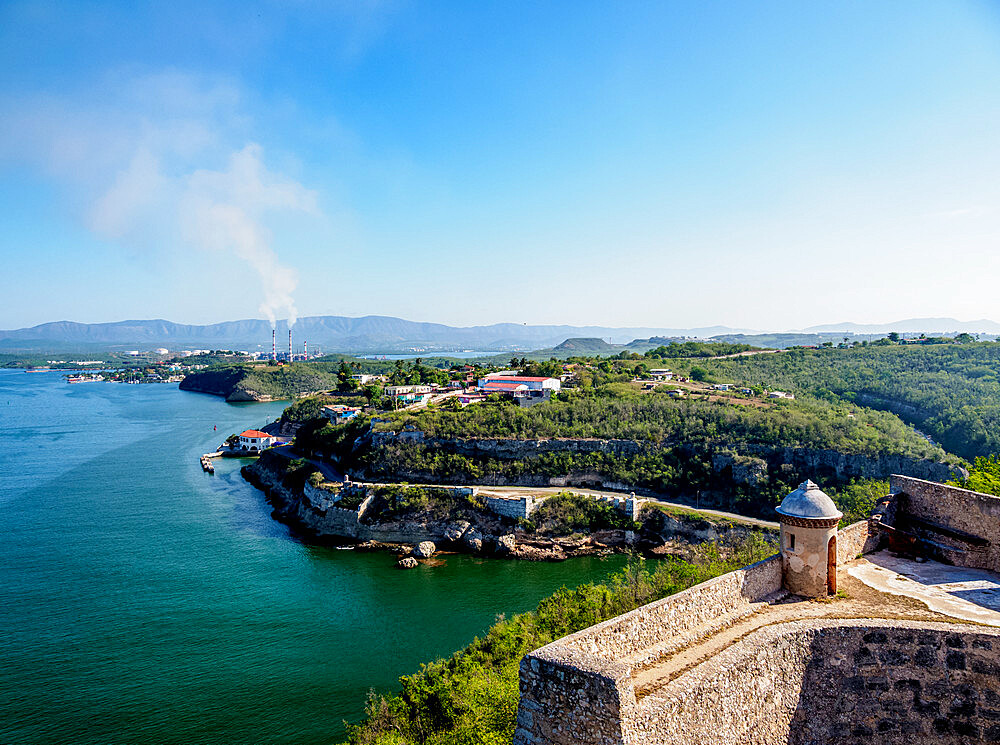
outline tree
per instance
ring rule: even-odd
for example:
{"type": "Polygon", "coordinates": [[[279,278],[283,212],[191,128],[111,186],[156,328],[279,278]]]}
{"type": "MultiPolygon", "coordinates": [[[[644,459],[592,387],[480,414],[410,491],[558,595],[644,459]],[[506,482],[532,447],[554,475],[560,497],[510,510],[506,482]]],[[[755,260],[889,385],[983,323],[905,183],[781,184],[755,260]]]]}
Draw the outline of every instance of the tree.
{"type": "Polygon", "coordinates": [[[352,372],[350,367],[345,361],[341,361],[337,375],[338,379],[338,390],[342,392],[347,392],[352,390],[356,387],[356,383],[351,377],[352,372]]]}
{"type": "Polygon", "coordinates": [[[888,335],[888,339],[893,343],[898,343],[900,340],[900,335],[896,332],[890,332],[888,335]]]}
{"type": "Polygon", "coordinates": [[[370,405],[382,399],[384,395],[384,388],[380,382],[373,382],[364,387],[363,392],[367,400],[370,405]]]}
{"type": "Polygon", "coordinates": [[[699,381],[705,381],[708,379],[709,375],[708,371],[703,368],[698,366],[694,366],[691,370],[690,376],[692,380],[699,381]]]}

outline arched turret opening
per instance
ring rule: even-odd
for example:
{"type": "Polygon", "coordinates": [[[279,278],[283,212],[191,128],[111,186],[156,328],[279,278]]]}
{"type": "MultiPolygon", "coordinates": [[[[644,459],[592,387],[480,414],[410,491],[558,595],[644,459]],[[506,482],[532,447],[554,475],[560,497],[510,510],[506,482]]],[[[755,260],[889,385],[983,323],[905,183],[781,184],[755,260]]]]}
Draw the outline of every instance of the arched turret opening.
{"type": "Polygon", "coordinates": [[[827,591],[829,595],[833,595],[837,593],[837,536],[835,535],[829,539],[827,550],[827,591]]]}

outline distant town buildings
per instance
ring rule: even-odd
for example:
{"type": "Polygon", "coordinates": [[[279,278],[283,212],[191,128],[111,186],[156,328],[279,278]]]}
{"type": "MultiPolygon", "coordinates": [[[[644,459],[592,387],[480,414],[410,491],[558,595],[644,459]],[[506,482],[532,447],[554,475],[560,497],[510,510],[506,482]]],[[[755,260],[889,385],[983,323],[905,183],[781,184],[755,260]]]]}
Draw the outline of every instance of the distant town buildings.
{"type": "Polygon", "coordinates": [[[417,403],[425,403],[430,397],[433,390],[432,386],[428,385],[397,385],[393,386],[386,386],[384,390],[385,395],[397,402],[409,405],[417,403]]]}
{"type": "Polygon", "coordinates": [[[373,382],[379,382],[384,381],[384,376],[372,374],[367,374],[361,373],[352,375],[351,379],[363,386],[373,382]]]}
{"type": "Polygon", "coordinates": [[[361,413],[360,408],[343,405],[330,405],[322,407],[322,415],[335,424],[341,424],[349,421],[361,413]]]}
{"type": "Polygon", "coordinates": [[[515,374],[491,373],[479,380],[478,387],[483,390],[505,390],[509,385],[519,386],[523,385],[525,390],[536,391],[548,390],[555,393],[561,389],[561,383],[558,378],[521,376],[515,374]]]}

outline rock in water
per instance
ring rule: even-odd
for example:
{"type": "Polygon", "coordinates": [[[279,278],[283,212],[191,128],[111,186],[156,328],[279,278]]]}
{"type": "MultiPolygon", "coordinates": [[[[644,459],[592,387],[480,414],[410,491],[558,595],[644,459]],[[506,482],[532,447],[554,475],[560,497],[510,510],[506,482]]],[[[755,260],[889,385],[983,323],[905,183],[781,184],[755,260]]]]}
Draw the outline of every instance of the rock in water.
{"type": "Polygon", "coordinates": [[[436,550],[436,547],[434,543],[430,541],[424,541],[417,544],[412,551],[412,556],[419,558],[430,558],[436,550]]]}
{"type": "Polygon", "coordinates": [[[397,568],[404,569],[409,569],[416,568],[418,564],[417,560],[411,556],[400,559],[397,563],[397,568]]]}
{"type": "Polygon", "coordinates": [[[463,535],[470,527],[470,523],[461,519],[450,525],[446,530],[444,536],[447,541],[453,542],[457,542],[461,539],[463,535]]]}
{"type": "Polygon", "coordinates": [[[470,550],[474,552],[481,552],[483,545],[483,536],[479,531],[471,527],[463,536],[462,540],[465,546],[470,550]]]}
{"type": "Polygon", "coordinates": [[[498,554],[505,555],[510,555],[515,551],[516,545],[516,539],[514,534],[508,534],[498,537],[496,543],[496,549],[498,554]]]}

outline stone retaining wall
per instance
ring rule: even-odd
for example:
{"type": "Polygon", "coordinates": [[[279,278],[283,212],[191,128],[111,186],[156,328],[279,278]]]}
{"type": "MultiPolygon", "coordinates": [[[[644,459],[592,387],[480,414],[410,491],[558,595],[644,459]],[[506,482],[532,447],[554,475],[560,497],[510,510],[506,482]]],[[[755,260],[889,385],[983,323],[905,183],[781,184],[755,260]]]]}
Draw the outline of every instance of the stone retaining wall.
{"type": "Polygon", "coordinates": [[[499,515],[515,519],[527,519],[536,507],[536,500],[530,495],[519,497],[508,497],[510,498],[486,496],[485,501],[487,509],[499,515]]]}
{"type": "Polygon", "coordinates": [[[880,536],[872,527],[869,520],[862,520],[838,531],[837,538],[837,558],[838,566],[842,566],[846,563],[855,559],[861,554],[874,552],[880,548],[880,536]]]}
{"type": "MultiPolygon", "coordinates": [[[[781,591],[781,567],[780,554],[763,561],[712,579],[685,590],[561,639],[554,644],[611,661],[642,651],[703,625],[718,617],[781,591]]],[[[545,646],[539,652],[549,649],[545,646]]]]}
{"type": "Polygon", "coordinates": [[[608,745],[644,745],[648,743],[682,743],[686,745],[805,745],[824,743],[884,743],[888,745],[957,744],[1000,741],[1000,695],[995,684],[1000,673],[1000,630],[970,625],[905,621],[828,619],[777,624],[759,629],[636,703],[623,665],[588,656],[553,658],[549,670],[541,660],[529,658],[527,672],[522,665],[522,702],[514,742],[518,745],[552,743],[608,745]],[[525,699],[525,681],[532,682],[545,696],[525,699]]]}
{"type": "Polygon", "coordinates": [[[514,739],[515,745],[530,745],[536,743],[621,743],[624,712],[635,709],[635,695],[631,680],[631,664],[639,662],[644,651],[684,641],[694,629],[781,591],[781,557],[777,555],[761,562],[722,576],[563,638],[526,656],[521,662],[518,726],[514,739]],[[631,663],[620,662],[631,655],[631,663]]]}
{"type": "Polygon", "coordinates": [[[939,558],[955,565],[1000,572],[1000,497],[983,494],[956,487],[893,474],[890,480],[890,488],[896,503],[895,523],[898,528],[911,531],[930,540],[930,545],[939,558]]]}

